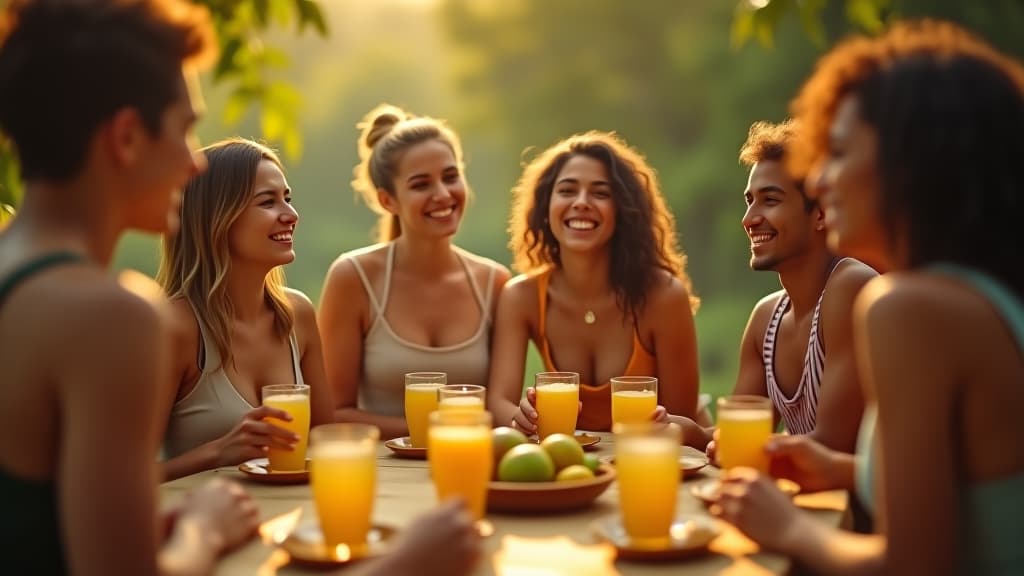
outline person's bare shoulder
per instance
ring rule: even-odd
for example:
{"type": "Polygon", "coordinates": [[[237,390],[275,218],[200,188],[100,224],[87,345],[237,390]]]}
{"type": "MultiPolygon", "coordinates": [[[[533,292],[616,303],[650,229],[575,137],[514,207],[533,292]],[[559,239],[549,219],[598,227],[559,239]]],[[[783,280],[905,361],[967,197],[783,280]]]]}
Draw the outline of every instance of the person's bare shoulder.
{"type": "MultiPolygon", "coordinates": [[[[331,265],[327,273],[324,289],[339,290],[347,294],[359,294],[365,292],[361,278],[356,268],[357,262],[373,286],[375,278],[383,277],[387,255],[387,244],[375,244],[341,254],[331,265]]],[[[364,294],[363,299],[368,302],[364,294]]]]}
{"type": "Polygon", "coordinates": [[[500,298],[500,307],[511,312],[517,317],[534,318],[539,312],[537,274],[520,274],[507,281],[502,288],[500,298]]]}
{"type": "Polygon", "coordinates": [[[773,313],[782,298],[786,294],[784,290],[779,290],[761,298],[753,308],[748,323],[748,330],[752,330],[755,333],[763,335],[768,326],[773,313]]]}
{"type": "Polygon", "coordinates": [[[852,309],[852,304],[860,291],[869,281],[878,276],[878,272],[869,266],[857,260],[850,258],[845,258],[839,262],[827,281],[825,288],[825,294],[823,298],[823,307],[827,308],[832,307],[847,313],[852,309]]]}
{"type": "Polygon", "coordinates": [[[307,295],[300,291],[295,289],[286,287],[285,292],[293,312],[296,325],[296,332],[303,332],[316,329],[316,311],[314,305],[307,295]]]}
{"type": "Polygon", "coordinates": [[[506,266],[492,259],[472,253],[460,247],[454,247],[463,257],[467,263],[474,277],[479,285],[483,285],[491,276],[493,271],[492,290],[496,293],[510,279],[511,275],[506,266]]]}
{"type": "Polygon", "coordinates": [[[692,314],[691,295],[680,278],[660,269],[657,279],[648,290],[645,315],[654,319],[663,318],[665,314],[677,314],[684,309],[692,314]]]}

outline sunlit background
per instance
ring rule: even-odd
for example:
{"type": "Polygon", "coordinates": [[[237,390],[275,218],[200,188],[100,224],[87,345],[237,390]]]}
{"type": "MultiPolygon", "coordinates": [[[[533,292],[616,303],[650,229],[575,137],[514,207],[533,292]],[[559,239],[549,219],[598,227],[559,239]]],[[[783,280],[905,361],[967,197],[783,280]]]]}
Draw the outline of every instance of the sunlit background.
{"type": "MultiPolygon", "coordinates": [[[[772,0],[641,0],[324,0],[320,2],[329,32],[325,37],[290,26],[274,29],[263,41],[288,57],[273,77],[291,86],[300,99],[296,124],[284,116],[270,122],[297,129],[281,146],[301,219],[295,238],[298,260],[287,268],[289,284],[318,301],[324,273],[339,253],[370,243],[375,218],[355,197],[349,183],[356,161],[356,123],[373,105],[388,101],[420,114],[445,118],[461,134],[466,152],[468,180],[476,194],[456,240],[460,246],[509,264],[506,229],[510,194],[528,148],[542,148],[570,134],[591,129],[614,130],[647,156],[657,170],[675,216],[696,292],[704,300],[697,318],[703,390],[718,394],[731,389],[735,375],[738,342],[751,307],[761,296],[779,287],[776,274],[748,270],[748,243],[740,225],[746,172],[737,162],[737,152],[752,121],[785,119],[788,101],[811,69],[816,57],[850,29],[870,27],[874,13],[945,16],[960,20],[1017,57],[1023,56],[1024,1],[1000,1],[772,0]],[[825,6],[816,19],[801,18],[808,5],[825,6]]],[[[208,113],[198,130],[204,144],[231,135],[259,138],[267,129],[256,110],[230,102],[228,83],[215,84],[209,74],[205,81],[208,113]]],[[[116,265],[155,274],[158,249],[155,241],[132,236],[122,242],[116,265]]]]}

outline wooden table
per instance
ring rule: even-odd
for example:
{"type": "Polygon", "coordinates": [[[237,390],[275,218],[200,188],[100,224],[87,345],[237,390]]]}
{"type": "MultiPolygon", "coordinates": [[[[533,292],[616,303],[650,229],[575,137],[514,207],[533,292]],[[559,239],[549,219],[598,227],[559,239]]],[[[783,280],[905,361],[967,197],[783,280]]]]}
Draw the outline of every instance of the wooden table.
{"type": "MultiPolygon", "coordinates": [[[[619,561],[615,567],[624,575],[686,574],[691,575],[786,574],[791,566],[790,560],[782,556],[758,552],[757,546],[729,525],[721,522],[724,532],[712,545],[712,554],[673,563],[647,564],[619,561]]],[[[418,515],[436,507],[436,497],[426,461],[398,459],[381,442],[378,446],[378,481],[374,515],[375,522],[405,527],[418,515]]],[[[503,536],[547,537],[565,535],[582,544],[595,543],[590,526],[596,520],[617,511],[617,484],[613,483],[591,506],[582,510],[555,515],[535,516],[508,515],[489,513],[487,518],[494,524],[495,534],[484,540],[484,558],[475,572],[480,575],[494,574],[491,558],[501,546],[503,536]]],[[[316,517],[309,485],[274,486],[251,482],[235,468],[220,468],[166,483],[161,486],[161,499],[168,504],[175,502],[189,489],[213,477],[225,477],[242,482],[259,503],[262,518],[266,521],[300,510],[303,518],[316,517]]],[[[296,566],[289,566],[287,553],[257,539],[223,558],[216,573],[222,575],[270,575],[304,574],[308,571],[296,566]]],[[[797,503],[829,525],[840,526],[847,508],[847,495],[842,490],[797,496],[797,503]]],[[[692,481],[718,476],[718,469],[708,467],[680,484],[677,512],[706,514],[704,506],[689,491],[692,481]]],[[[599,455],[612,453],[611,434],[601,433],[602,441],[594,447],[599,455]]]]}

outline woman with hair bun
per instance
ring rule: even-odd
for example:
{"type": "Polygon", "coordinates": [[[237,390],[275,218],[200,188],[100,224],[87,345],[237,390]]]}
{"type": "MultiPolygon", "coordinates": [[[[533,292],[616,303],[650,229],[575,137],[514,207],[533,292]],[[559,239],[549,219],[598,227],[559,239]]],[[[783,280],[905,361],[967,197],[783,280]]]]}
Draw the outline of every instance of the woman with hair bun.
{"type": "Polygon", "coordinates": [[[464,177],[461,145],[457,136],[442,120],[413,116],[398,107],[384,104],[373,109],[360,124],[359,152],[361,160],[354,172],[353,187],[380,217],[377,244],[342,254],[331,266],[324,283],[319,318],[328,381],[334,392],[337,420],[372,423],[380,428],[384,437],[399,437],[408,433],[404,415],[404,373],[428,370],[446,372],[451,382],[487,385],[490,339],[497,294],[510,275],[504,266],[455,246],[451,238],[458,230],[470,192],[464,177]]]}

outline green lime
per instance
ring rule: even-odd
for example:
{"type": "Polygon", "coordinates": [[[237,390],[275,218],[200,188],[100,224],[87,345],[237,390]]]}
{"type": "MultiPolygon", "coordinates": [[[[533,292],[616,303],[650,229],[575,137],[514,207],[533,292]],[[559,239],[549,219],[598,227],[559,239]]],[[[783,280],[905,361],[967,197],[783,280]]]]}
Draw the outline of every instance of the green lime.
{"type": "Polygon", "coordinates": [[[555,475],[555,467],[550,457],[539,445],[531,444],[521,444],[512,448],[502,457],[498,469],[498,477],[499,481],[522,482],[539,482],[552,480],[555,475]]]}
{"type": "Polygon", "coordinates": [[[587,467],[591,472],[596,473],[600,465],[599,459],[596,455],[587,453],[588,454],[584,454],[583,461],[583,465],[587,467]]]}
{"type": "Polygon", "coordinates": [[[549,455],[554,463],[556,470],[560,470],[573,465],[579,465],[584,463],[584,452],[578,441],[571,435],[558,433],[549,435],[541,442],[541,446],[549,455]]]}

